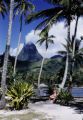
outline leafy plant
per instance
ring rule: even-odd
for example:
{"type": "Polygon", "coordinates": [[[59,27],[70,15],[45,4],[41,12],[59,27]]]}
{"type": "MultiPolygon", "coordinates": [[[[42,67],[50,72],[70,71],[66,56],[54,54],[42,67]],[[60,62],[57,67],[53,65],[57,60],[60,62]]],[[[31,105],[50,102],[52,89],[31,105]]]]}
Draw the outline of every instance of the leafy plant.
{"type": "Polygon", "coordinates": [[[27,83],[28,82],[21,81],[17,81],[8,89],[7,94],[8,97],[11,97],[11,99],[9,103],[12,108],[17,110],[22,109],[27,107],[30,97],[33,95],[33,86],[27,83]]]}
{"type": "Polygon", "coordinates": [[[71,94],[70,92],[69,94],[69,92],[65,90],[61,90],[61,91],[58,96],[57,99],[60,103],[64,105],[68,105],[71,100],[73,100],[73,98],[71,94]]]}

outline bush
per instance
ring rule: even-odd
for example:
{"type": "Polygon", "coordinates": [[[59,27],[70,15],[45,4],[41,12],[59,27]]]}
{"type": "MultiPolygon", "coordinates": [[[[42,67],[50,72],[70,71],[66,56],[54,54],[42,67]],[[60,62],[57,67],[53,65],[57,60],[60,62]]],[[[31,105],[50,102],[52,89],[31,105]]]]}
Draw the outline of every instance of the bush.
{"type": "Polygon", "coordinates": [[[74,100],[73,99],[72,95],[67,91],[63,90],[62,89],[57,98],[57,100],[63,105],[68,105],[70,101],[74,100]]]}
{"type": "Polygon", "coordinates": [[[11,99],[9,103],[10,104],[10,108],[11,106],[12,108],[17,110],[22,109],[27,107],[30,97],[33,95],[33,89],[32,85],[29,85],[28,83],[21,81],[16,81],[18,82],[14,82],[16,83],[12,85],[7,91],[7,96],[10,97],[11,97],[11,99]]]}

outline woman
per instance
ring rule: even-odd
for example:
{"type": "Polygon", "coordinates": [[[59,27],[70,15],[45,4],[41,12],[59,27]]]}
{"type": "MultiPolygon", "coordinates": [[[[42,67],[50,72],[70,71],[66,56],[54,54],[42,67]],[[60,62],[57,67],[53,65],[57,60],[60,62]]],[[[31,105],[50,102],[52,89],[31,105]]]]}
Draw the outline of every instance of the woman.
{"type": "Polygon", "coordinates": [[[51,95],[50,95],[49,99],[53,101],[53,104],[55,102],[58,95],[58,91],[54,88],[53,90],[53,94],[51,95]]]}

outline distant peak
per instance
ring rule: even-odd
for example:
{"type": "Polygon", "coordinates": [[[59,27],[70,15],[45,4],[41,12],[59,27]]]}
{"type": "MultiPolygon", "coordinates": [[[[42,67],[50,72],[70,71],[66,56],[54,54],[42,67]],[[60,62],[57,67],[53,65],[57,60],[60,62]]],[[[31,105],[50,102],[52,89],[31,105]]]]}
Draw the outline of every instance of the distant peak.
{"type": "Polygon", "coordinates": [[[42,57],[38,52],[38,51],[34,43],[30,42],[26,44],[25,44],[23,48],[19,54],[18,57],[18,59],[24,61],[22,60],[27,61],[37,61],[42,59],[42,57]]]}

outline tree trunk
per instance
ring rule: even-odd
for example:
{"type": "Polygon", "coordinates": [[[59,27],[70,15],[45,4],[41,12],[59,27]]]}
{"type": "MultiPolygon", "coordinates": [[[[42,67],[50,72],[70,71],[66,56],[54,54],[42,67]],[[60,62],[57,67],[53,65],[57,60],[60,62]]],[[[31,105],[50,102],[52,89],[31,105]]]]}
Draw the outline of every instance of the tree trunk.
{"type": "Polygon", "coordinates": [[[15,0],[11,0],[10,5],[10,10],[9,19],[8,32],[7,39],[5,52],[4,61],[2,74],[1,87],[2,92],[2,96],[0,106],[0,108],[5,108],[6,103],[5,98],[6,88],[7,90],[6,85],[6,78],[7,70],[8,60],[10,49],[10,45],[11,37],[12,29],[13,15],[14,1],[15,0]]]}
{"type": "Polygon", "coordinates": [[[70,82],[72,82],[73,78],[72,79],[73,76],[72,75],[74,68],[75,57],[74,59],[75,55],[75,51],[76,39],[77,28],[78,22],[79,17],[77,16],[75,28],[74,35],[72,38],[73,42],[73,47],[72,56],[72,60],[73,62],[71,64],[71,69],[70,82]]]}
{"type": "Polygon", "coordinates": [[[68,54],[67,52],[66,62],[65,65],[65,69],[63,78],[62,82],[60,86],[60,89],[63,89],[64,88],[67,77],[68,71],[68,65],[69,61],[68,58],[69,60],[68,54]]]}
{"type": "MultiPolygon", "coordinates": [[[[21,42],[21,37],[22,33],[20,31],[19,36],[19,37],[17,49],[15,58],[14,67],[13,76],[15,76],[16,72],[16,67],[18,55],[20,42],[21,42]]],[[[15,82],[15,79],[14,80],[15,82]]]]}
{"type": "Polygon", "coordinates": [[[60,88],[60,92],[62,88],[63,89],[65,85],[67,78],[68,70],[69,58],[69,48],[68,41],[70,41],[70,20],[68,18],[68,27],[67,40],[68,40],[67,43],[67,52],[66,61],[64,74],[62,82],[60,88]]]}
{"type": "MultiPolygon", "coordinates": [[[[15,58],[14,67],[13,76],[15,76],[16,72],[16,67],[18,55],[20,43],[21,42],[22,30],[22,16],[21,14],[20,21],[20,31],[19,36],[17,49],[15,58]]],[[[15,82],[15,79],[14,80],[15,82]]]]}
{"type": "Polygon", "coordinates": [[[70,70],[71,68],[70,73],[70,80],[68,86],[68,90],[70,93],[70,91],[72,87],[73,75],[74,67],[75,57],[74,59],[75,55],[75,51],[76,39],[76,35],[77,31],[78,21],[79,17],[77,16],[75,28],[73,38],[72,36],[73,45],[72,58],[73,63],[72,61],[71,63],[71,67],[70,70]]]}
{"type": "Polygon", "coordinates": [[[75,49],[76,39],[76,35],[77,31],[78,21],[79,17],[77,15],[77,18],[75,28],[73,39],[73,54],[72,52],[73,59],[75,54],[75,49]]]}
{"type": "Polygon", "coordinates": [[[45,58],[43,58],[42,61],[40,70],[38,78],[38,88],[40,84],[40,80],[42,71],[45,58]]]}

